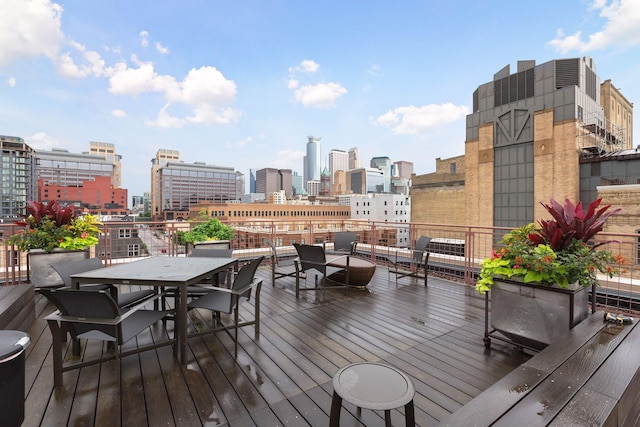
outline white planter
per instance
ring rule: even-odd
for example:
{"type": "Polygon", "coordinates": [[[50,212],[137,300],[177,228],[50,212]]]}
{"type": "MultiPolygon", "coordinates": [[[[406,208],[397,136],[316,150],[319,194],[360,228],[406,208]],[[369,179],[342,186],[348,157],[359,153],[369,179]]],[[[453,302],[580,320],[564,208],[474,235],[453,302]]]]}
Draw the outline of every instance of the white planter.
{"type": "Polygon", "coordinates": [[[588,317],[588,288],[578,287],[570,289],[529,284],[496,278],[490,290],[491,304],[491,327],[502,334],[515,344],[539,350],[556,340],[580,322],[588,317]]]}
{"type": "Polygon", "coordinates": [[[64,284],[61,277],[58,274],[51,266],[55,264],[67,261],[74,261],[89,258],[89,250],[72,251],[61,249],[56,249],[48,254],[42,250],[35,249],[28,252],[29,276],[31,282],[35,288],[48,287],[59,287],[64,284]]]}

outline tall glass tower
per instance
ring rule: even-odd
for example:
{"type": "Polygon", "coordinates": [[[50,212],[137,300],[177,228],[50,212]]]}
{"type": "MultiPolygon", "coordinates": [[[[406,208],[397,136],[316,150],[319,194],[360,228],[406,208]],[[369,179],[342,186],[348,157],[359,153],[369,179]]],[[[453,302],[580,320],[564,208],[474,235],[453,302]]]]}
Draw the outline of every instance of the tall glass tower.
{"type": "Polygon", "coordinates": [[[305,166],[305,174],[304,178],[305,186],[308,181],[313,180],[320,181],[321,175],[321,155],[320,142],[321,138],[317,138],[309,135],[306,149],[305,166]]]}

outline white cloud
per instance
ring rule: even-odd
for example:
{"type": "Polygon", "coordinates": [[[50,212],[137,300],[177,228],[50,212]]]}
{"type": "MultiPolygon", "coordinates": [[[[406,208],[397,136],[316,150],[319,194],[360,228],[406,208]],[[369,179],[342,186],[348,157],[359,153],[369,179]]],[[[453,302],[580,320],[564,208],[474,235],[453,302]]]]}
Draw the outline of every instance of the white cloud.
{"type": "Polygon", "coordinates": [[[17,59],[43,55],[52,59],[57,56],[59,47],[64,38],[61,28],[61,18],[63,7],[48,0],[3,0],[0,16],[0,26],[2,33],[0,40],[0,67],[7,65],[17,59]]]}
{"type": "Polygon", "coordinates": [[[139,33],[140,39],[140,45],[143,47],[147,47],[149,43],[149,34],[148,32],[143,30],[139,33]]]}
{"type": "Polygon", "coordinates": [[[155,45],[157,51],[161,54],[165,55],[170,53],[169,49],[168,48],[163,46],[160,42],[156,42],[155,45]]]}
{"type": "Polygon", "coordinates": [[[319,68],[319,64],[312,60],[304,60],[297,66],[289,69],[290,72],[292,72],[315,73],[319,68]]]}
{"type": "Polygon", "coordinates": [[[111,115],[118,118],[123,118],[127,116],[127,113],[124,111],[120,109],[114,109],[113,111],[112,109],[111,115]]]}
{"type": "Polygon", "coordinates": [[[289,79],[287,86],[288,89],[294,89],[299,86],[299,81],[295,79],[291,78],[292,79],[289,79]]]}
{"type": "Polygon", "coordinates": [[[431,104],[420,107],[410,106],[399,107],[389,111],[375,119],[371,121],[376,125],[388,127],[393,126],[392,130],[394,134],[402,135],[417,134],[463,118],[470,112],[467,106],[456,106],[451,103],[446,103],[441,105],[431,104]]]}
{"type": "Polygon", "coordinates": [[[234,99],[237,92],[235,82],[227,79],[214,67],[209,66],[191,70],[182,82],[176,81],[174,77],[166,75],[160,75],[156,73],[151,63],[143,63],[137,68],[129,68],[122,62],[116,68],[117,70],[111,78],[109,91],[114,94],[135,96],[147,92],[161,93],[167,102],[160,111],[156,120],[147,122],[147,124],[164,128],[172,128],[181,127],[188,123],[199,124],[225,124],[237,121],[241,115],[239,111],[228,106],[234,99]],[[192,109],[193,114],[185,117],[174,116],[169,112],[172,103],[184,104],[192,109]]]}
{"type": "Polygon", "coordinates": [[[39,132],[29,137],[28,142],[29,146],[37,150],[50,150],[60,145],[58,142],[50,136],[43,132],[39,132]]]}
{"type": "Polygon", "coordinates": [[[373,76],[378,76],[381,70],[381,68],[379,65],[375,64],[373,64],[366,70],[368,74],[372,75],[373,76]]]}
{"type": "Polygon", "coordinates": [[[636,0],[614,0],[609,4],[608,0],[595,0],[590,8],[599,12],[599,16],[605,20],[602,30],[589,35],[587,40],[583,40],[582,31],[578,31],[571,35],[565,35],[562,29],[558,30],[555,38],[548,43],[558,51],[564,54],[574,50],[585,52],[606,48],[611,45],[616,44],[631,46],[640,44],[640,8],[640,2],[636,0]]]}
{"type": "Polygon", "coordinates": [[[15,87],[16,85],[16,79],[12,77],[9,77],[6,82],[9,87],[15,87]]]}
{"type": "Polygon", "coordinates": [[[276,155],[276,160],[272,162],[270,166],[275,168],[282,169],[287,169],[298,170],[300,164],[305,154],[305,152],[298,150],[281,150],[276,155]]]}
{"type": "Polygon", "coordinates": [[[301,103],[306,107],[313,107],[323,109],[325,109],[333,107],[338,99],[347,93],[347,89],[338,83],[332,83],[321,83],[314,85],[305,85],[295,90],[294,94],[297,101],[301,103]]]}

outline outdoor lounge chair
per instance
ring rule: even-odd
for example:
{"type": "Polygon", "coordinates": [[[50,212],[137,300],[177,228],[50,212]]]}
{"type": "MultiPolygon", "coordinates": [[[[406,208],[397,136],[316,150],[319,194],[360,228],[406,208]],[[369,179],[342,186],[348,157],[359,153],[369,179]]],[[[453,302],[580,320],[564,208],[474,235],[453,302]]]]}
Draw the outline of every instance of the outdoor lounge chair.
{"type": "Polygon", "coordinates": [[[288,277],[297,277],[297,272],[295,268],[295,257],[288,256],[285,258],[278,254],[277,249],[273,242],[267,240],[267,242],[270,246],[271,250],[271,256],[272,286],[276,286],[275,285],[276,280],[281,278],[288,277]]]}
{"type": "Polygon", "coordinates": [[[356,255],[357,238],[357,234],[354,232],[336,232],[334,235],[333,250],[325,250],[325,254],[343,254],[356,255]]]}
{"type": "MultiPolygon", "coordinates": [[[[63,372],[103,362],[169,344],[171,340],[122,352],[119,347],[168,314],[166,311],[145,310],[141,309],[145,302],[125,311],[121,310],[109,293],[104,290],[95,291],[91,290],[58,288],[60,289],[42,290],[42,294],[59,310],[46,317],[53,339],[53,352],[54,386],[63,385],[63,372]],[[116,344],[118,348],[111,354],[104,353],[100,358],[64,365],[62,344],[66,337],[67,332],[71,334],[73,345],[73,355],[80,356],[80,339],[88,339],[104,341],[116,344]]],[[[118,363],[118,378],[120,371],[120,364],[118,363]]]]}
{"type": "Polygon", "coordinates": [[[349,281],[349,255],[344,255],[346,258],[346,267],[339,267],[330,265],[331,260],[327,260],[324,248],[321,246],[301,244],[293,244],[298,254],[296,261],[296,298],[299,298],[299,292],[304,291],[321,290],[325,294],[326,289],[331,288],[343,288],[348,289],[349,281]],[[344,272],[346,279],[344,284],[326,285],[326,278],[337,272],[344,272]],[[313,274],[314,278],[314,287],[301,287],[299,278],[304,277],[306,283],[308,274],[313,274]],[[321,276],[319,283],[318,276],[321,276]]]}
{"type": "Polygon", "coordinates": [[[396,249],[395,254],[389,254],[387,258],[391,265],[388,270],[389,279],[390,281],[390,274],[394,272],[396,287],[398,284],[398,279],[404,277],[424,278],[424,283],[427,287],[427,273],[429,254],[427,247],[432,237],[421,236],[416,243],[411,257],[399,255],[399,249],[396,249]],[[425,275],[420,275],[421,269],[425,275]]]}
{"type": "MultiPolygon", "coordinates": [[[[250,325],[255,325],[255,336],[259,336],[260,322],[260,292],[263,281],[255,277],[256,271],[264,259],[263,255],[242,266],[237,273],[230,288],[212,288],[205,294],[191,301],[188,305],[189,309],[201,308],[213,311],[214,327],[213,331],[224,330],[234,341],[234,353],[237,358],[238,336],[238,328],[250,325]],[[244,302],[249,301],[253,290],[255,299],[254,320],[239,322],[239,305],[244,302]],[[222,320],[220,313],[232,314],[232,325],[226,325],[222,320]],[[235,329],[232,335],[230,329],[235,329]]],[[[190,335],[195,336],[212,332],[212,330],[206,330],[190,335]]]]}
{"type": "MultiPolygon", "coordinates": [[[[64,283],[64,288],[71,289],[71,276],[77,274],[99,269],[105,267],[102,261],[98,258],[88,258],[80,260],[64,262],[52,265],[52,267],[60,276],[64,283]]],[[[84,290],[109,290],[112,297],[117,303],[120,308],[130,307],[150,298],[156,295],[156,291],[152,289],[148,289],[118,294],[116,287],[103,284],[97,284],[93,285],[89,284],[87,285],[81,285],[80,288],[84,290]]]]}

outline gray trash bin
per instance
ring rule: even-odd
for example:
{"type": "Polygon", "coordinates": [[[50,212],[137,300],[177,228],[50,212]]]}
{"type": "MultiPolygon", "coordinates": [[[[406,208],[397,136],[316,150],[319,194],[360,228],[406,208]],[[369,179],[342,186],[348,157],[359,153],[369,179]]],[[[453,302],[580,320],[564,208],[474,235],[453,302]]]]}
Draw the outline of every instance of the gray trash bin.
{"type": "Polygon", "coordinates": [[[25,376],[25,348],[30,344],[30,336],[22,331],[0,330],[0,426],[7,427],[19,427],[24,420],[25,376]]]}

